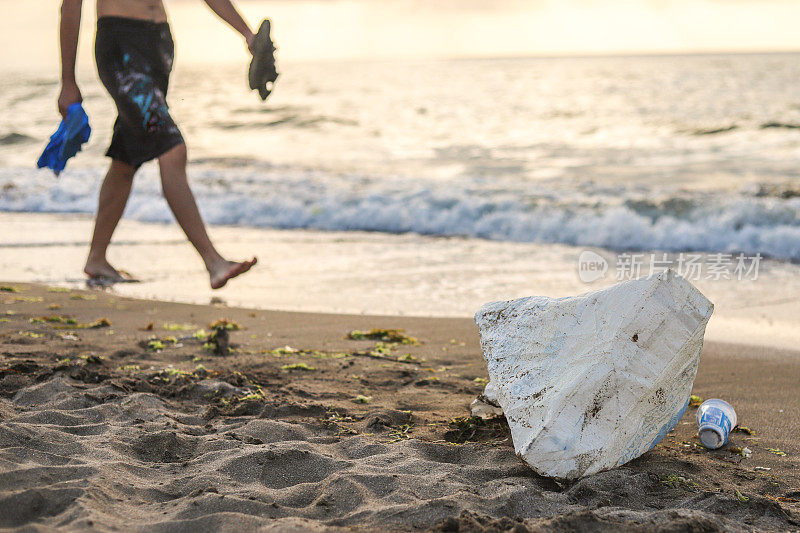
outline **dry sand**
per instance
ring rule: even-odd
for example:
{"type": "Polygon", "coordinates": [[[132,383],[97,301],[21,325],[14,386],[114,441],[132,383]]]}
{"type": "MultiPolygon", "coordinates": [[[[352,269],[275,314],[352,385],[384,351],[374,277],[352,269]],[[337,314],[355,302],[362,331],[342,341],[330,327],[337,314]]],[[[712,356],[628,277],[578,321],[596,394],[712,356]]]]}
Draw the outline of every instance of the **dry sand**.
{"type": "Polygon", "coordinates": [[[515,455],[503,423],[481,423],[465,418],[486,374],[474,325],[467,319],[425,319],[271,312],[126,299],[107,293],[79,291],[59,292],[38,285],[12,284],[18,292],[0,292],[0,528],[45,529],[60,527],[108,530],[367,530],[524,531],[612,530],[643,531],[799,530],[800,353],[714,344],[705,347],[694,393],[728,399],[754,435],[735,433],[731,444],[753,450],[747,459],[730,447],[712,453],[698,446],[693,408],[661,445],[628,465],[565,485],[537,476],[515,455]],[[222,317],[242,326],[228,334],[232,353],[216,356],[192,335],[222,317]],[[350,331],[401,327],[421,344],[398,344],[346,339],[350,331]]]}

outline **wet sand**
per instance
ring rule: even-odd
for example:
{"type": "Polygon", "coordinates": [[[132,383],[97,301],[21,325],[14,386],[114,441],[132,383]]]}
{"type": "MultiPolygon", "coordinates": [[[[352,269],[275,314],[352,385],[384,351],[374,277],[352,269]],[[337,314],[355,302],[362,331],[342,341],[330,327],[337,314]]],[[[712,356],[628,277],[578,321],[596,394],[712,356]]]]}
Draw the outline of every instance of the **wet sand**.
{"type": "Polygon", "coordinates": [[[693,408],[658,447],[623,467],[565,485],[537,476],[515,455],[504,423],[469,420],[468,406],[487,377],[472,320],[281,312],[127,299],[113,293],[74,290],[19,283],[4,283],[0,298],[0,528],[42,528],[57,527],[136,530],[329,530],[558,531],[575,530],[678,531],[795,530],[800,528],[800,383],[800,352],[707,342],[694,388],[695,395],[728,399],[754,434],[735,432],[730,446],[711,453],[696,440],[693,408]],[[349,339],[350,331],[399,328],[414,339],[349,339]],[[230,320],[227,356],[224,338],[209,341],[210,324],[220,319],[230,320]],[[735,447],[747,447],[753,453],[745,459],[735,447]]]}
{"type": "MultiPolygon", "coordinates": [[[[470,318],[484,302],[538,295],[553,297],[573,296],[615,284],[614,252],[593,248],[612,265],[604,278],[588,284],[578,278],[577,264],[582,248],[573,246],[399,234],[270,229],[235,226],[209,226],[210,234],[225,256],[242,260],[257,255],[260,263],[246,275],[227,285],[222,296],[230,305],[275,310],[354,314],[428,316],[470,318]]],[[[694,279],[690,280],[715,304],[715,313],[707,328],[706,339],[795,350],[800,339],[800,265],[766,259],[760,263],[758,280],[694,279]]],[[[84,287],[83,269],[93,225],[92,216],[72,214],[0,213],[0,270],[3,280],[53,284],[71,288],[84,287]]],[[[111,263],[136,275],[143,283],[117,287],[119,295],[203,304],[219,294],[209,289],[203,264],[177,225],[145,223],[123,218],[108,253],[111,263]]]]}

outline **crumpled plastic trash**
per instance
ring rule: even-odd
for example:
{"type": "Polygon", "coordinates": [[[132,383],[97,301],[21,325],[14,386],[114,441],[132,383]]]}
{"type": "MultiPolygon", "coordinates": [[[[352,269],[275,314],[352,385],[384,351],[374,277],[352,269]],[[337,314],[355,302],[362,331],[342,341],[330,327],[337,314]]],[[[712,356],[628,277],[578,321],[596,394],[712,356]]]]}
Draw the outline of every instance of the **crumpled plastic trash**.
{"type": "Polygon", "coordinates": [[[651,449],[677,424],[686,409],[698,366],[705,328],[714,307],[693,285],[670,269],[654,276],[625,282],[579,296],[563,298],[531,297],[485,304],[475,315],[490,379],[482,396],[472,406],[481,409],[496,403],[507,417],[516,453],[541,475],[563,479],[574,479],[624,464],[651,449]]]}
{"type": "Polygon", "coordinates": [[[503,416],[503,411],[497,400],[497,395],[491,382],[486,385],[483,393],[476,398],[472,403],[470,407],[472,416],[481,418],[487,420],[503,416]]]}
{"type": "Polygon", "coordinates": [[[36,164],[38,168],[50,168],[58,176],[64,169],[68,160],[76,155],[84,143],[88,142],[91,132],[87,114],[80,103],[72,103],[67,110],[67,116],[62,120],[36,164]]]}

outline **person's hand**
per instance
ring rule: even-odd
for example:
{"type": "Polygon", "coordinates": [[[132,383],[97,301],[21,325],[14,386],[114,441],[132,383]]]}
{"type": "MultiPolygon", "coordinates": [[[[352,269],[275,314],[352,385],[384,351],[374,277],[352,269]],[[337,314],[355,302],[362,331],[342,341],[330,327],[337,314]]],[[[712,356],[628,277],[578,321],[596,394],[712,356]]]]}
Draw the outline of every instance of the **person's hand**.
{"type": "Polygon", "coordinates": [[[81,93],[76,83],[72,82],[70,83],[62,83],[61,90],[57,101],[59,113],[65,118],[67,114],[68,107],[74,103],[78,103],[83,101],[81,93]]]}

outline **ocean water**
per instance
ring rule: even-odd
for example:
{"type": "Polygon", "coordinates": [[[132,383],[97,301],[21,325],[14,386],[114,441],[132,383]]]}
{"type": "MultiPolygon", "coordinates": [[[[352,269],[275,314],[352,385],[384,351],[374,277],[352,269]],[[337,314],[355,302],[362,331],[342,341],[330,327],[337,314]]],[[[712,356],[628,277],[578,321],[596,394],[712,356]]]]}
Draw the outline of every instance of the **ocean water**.
{"type": "MultiPolygon", "coordinates": [[[[180,48],[168,101],[190,147],[190,176],[203,213],[209,223],[274,228],[304,228],[328,231],[356,230],[486,238],[491,240],[592,246],[610,249],[757,253],[783,260],[800,261],[800,54],[659,56],[312,63],[283,64],[274,95],[264,104],[245,88],[245,65],[180,69],[180,48]]],[[[81,73],[81,85],[94,131],[90,144],[57,180],[51,173],[35,169],[35,161],[56,125],[57,73],[3,72],[0,82],[0,211],[92,213],[107,160],[103,157],[114,116],[110,101],[91,70],[81,73]]],[[[156,166],[143,166],[125,216],[142,221],[173,220],[161,195],[156,166]]]]}

